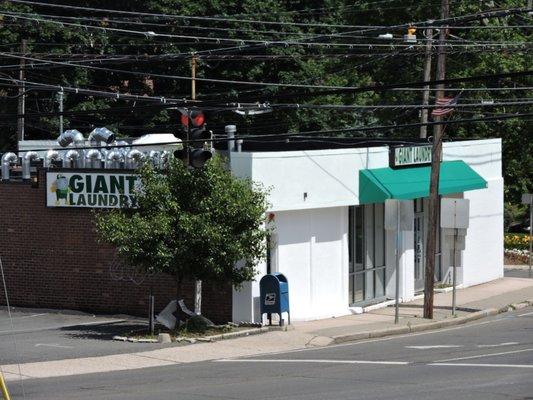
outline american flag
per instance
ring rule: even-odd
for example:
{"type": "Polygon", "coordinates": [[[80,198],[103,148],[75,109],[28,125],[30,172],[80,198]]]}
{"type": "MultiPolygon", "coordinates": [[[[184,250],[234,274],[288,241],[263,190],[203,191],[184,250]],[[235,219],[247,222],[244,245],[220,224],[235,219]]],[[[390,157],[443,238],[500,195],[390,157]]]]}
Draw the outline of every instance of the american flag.
{"type": "Polygon", "coordinates": [[[454,110],[454,106],[458,104],[459,97],[461,96],[461,91],[457,96],[453,97],[447,97],[437,98],[435,105],[437,106],[431,113],[432,116],[442,116],[446,115],[450,113],[454,110]]]}

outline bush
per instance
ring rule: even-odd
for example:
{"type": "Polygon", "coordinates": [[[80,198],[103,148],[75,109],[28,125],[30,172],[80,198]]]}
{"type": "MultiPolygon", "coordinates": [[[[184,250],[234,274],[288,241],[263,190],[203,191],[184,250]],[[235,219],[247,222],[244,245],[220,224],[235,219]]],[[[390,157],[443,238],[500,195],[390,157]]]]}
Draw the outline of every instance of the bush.
{"type": "Polygon", "coordinates": [[[525,250],[529,249],[529,234],[506,233],[504,237],[504,248],[508,250],[511,249],[516,249],[525,250]]]}

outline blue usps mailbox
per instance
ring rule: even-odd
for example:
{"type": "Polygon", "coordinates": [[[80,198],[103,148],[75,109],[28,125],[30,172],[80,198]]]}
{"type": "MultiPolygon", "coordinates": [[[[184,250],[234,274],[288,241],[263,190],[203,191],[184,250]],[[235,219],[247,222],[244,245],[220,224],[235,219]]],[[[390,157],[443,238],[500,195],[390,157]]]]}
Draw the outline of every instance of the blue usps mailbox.
{"type": "Polygon", "coordinates": [[[282,313],[287,312],[288,318],[288,322],[290,325],[289,293],[287,277],[280,273],[275,273],[273,274],[268,274],[262,277],[260,281],[260,294],[261,316],[266,312],[271,326],[272,324],[272,314],[275,313],[279,315],[280,325],[281,327],[283,323],[282,313]]]}

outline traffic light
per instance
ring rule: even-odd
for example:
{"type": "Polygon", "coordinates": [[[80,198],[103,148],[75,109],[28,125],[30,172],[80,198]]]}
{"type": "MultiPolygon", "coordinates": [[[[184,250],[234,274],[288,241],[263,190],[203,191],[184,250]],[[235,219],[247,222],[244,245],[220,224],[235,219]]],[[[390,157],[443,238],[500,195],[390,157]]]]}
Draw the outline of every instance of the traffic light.
{"type": "Polygon", "coordinates": [[[194,168],[203,168],[205,164],[212,156],[211,150],[205,150],[205,141],[211,138],[211,133],[205,128],[205,117],[202,111],[195,109],[189,109],[181,112],[180,119],[184,135],[185,143],[183,149],[174,151],[174,157],[182,160],[186,166],[190,166],[194,168]]]}

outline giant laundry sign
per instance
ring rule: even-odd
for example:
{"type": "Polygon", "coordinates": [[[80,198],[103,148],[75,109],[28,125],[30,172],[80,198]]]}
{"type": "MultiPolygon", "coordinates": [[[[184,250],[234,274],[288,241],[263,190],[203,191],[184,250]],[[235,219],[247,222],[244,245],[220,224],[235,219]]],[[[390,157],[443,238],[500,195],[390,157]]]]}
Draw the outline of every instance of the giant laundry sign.
{"type": "Polygon", "coordinates": [[[426,164],[430,164],[432,160],[432,146],[401,146],[397,147],[390,147],[390,167],[393,168],[405,166],[420,165],[426,164]]]}
{"type": "Polygon", "coordinates": [[[140,180],[138,176],[130,174],[110,173],[86,173],[82,171],[59,171],[46,173],[47,207],[77,207],[100,208],[115,208],[136,207],[135,191],[139,184],[140,180]]]}

